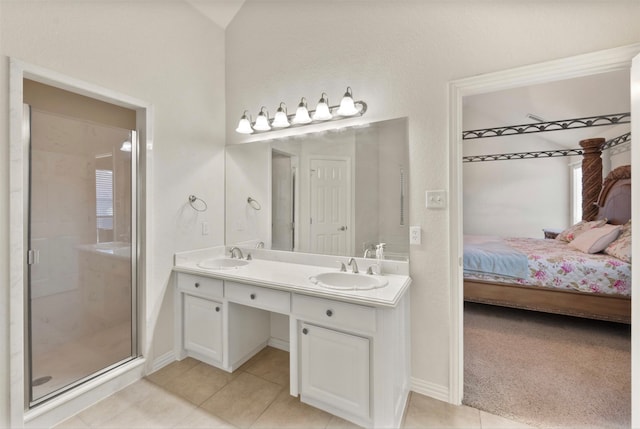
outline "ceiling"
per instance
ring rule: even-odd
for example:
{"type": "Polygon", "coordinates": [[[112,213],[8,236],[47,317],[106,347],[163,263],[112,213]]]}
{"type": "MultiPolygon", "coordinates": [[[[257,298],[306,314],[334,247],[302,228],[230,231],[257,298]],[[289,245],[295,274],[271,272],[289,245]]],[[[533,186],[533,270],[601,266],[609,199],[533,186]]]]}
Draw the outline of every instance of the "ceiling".
{"type": "MultiPolygon", "coordinates": [[[[526,115],[532,114],[545,121],[556,121],[594,116],[630,112],[630,79],[629,70],[624,70],[559,81],[484,94],[463,97],[463,129],[468,130],[537,123],[526,115]]],[[[608,140],[630,131],[630,124],[619,124],[611,126],[605,126],[540,133],[535,134],[552,146],[568,148],[579,148],[578,142],[585,138],[603,137],[608,140]]],[[[516,139],[521,136],[491,138],[491,140],[506,139],[516,139]]],[[[464,142],[480,142],[487,139],[467,140],[464,142]]]]}
{"type": "Polygon", "coordinates": [[[235,16],[246,0],[185,0],[201,13],[223,29],[225,29],[235,16]]]}

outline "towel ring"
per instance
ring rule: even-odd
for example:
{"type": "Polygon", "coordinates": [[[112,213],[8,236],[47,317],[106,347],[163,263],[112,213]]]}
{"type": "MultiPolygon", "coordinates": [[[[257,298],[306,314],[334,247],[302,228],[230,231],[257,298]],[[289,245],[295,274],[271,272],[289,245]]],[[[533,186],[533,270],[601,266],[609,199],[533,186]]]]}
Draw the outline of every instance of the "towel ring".
{"type": "Polygon", "coordinates": [[[261,210],[261,206],[259,202],[251,197],[248,197],[247,199],[247,203],[255,210],[261,210]]]}
{"type": "Polygon", "coordinates": [[[206,202],[202,199],[193,195],[189,195],[188,198],[189,203],[193,209],[199,212],[203,212],[207,210],[208,206],[206,202]],[[196,201],[200,201],[202,203],[203,207],[197,207],[195,203],[198,202],[196,201]]]}

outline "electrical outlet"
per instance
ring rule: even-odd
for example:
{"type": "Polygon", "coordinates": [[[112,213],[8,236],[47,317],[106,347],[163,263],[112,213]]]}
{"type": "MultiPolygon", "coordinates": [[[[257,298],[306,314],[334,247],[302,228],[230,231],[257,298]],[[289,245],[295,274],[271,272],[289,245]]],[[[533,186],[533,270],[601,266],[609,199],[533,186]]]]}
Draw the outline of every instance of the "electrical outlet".
{"type": "Polygon", "coordinates": [[[432,191],[426,191],[426,208],[437,209],[442,209],[446,208],[447,203],[446,198],[446,191],[442,190],[436,190],[432,191]]]}
{"type": "Polygon", "coordinates": [[[202,222],[201,226],[202,230],[202,235],[208,235],[209,233],[209,227],[208,222],[202,222]]]}
{"type": "Polygon", "coordinates": [[[411,226],[410,229],[410,244],[418,245],[421,244],[421,227],[419,226],[411,226]]]}

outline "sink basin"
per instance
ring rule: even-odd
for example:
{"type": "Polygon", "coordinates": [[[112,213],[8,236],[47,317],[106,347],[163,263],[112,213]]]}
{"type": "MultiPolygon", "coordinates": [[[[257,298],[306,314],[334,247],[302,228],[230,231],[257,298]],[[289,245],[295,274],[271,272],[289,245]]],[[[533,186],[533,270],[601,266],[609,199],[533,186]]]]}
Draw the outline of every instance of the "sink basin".
{"type": "Polygon", "coordinates": [[[389,283],[384,277],[364,274],[356,274],[344,272],[326,272],[308,278],[313,283],[326,288],[344,290],[366,290],[384,287],[389,283]]]}
{"type": "Polygon", "coordinates": [[[229,258],[215,258],[209,259],[196,263],[201,268],[215,270],[221,270],[236,269],[243,266],[248,265],[249,261],[241,259],[229,258]]]}

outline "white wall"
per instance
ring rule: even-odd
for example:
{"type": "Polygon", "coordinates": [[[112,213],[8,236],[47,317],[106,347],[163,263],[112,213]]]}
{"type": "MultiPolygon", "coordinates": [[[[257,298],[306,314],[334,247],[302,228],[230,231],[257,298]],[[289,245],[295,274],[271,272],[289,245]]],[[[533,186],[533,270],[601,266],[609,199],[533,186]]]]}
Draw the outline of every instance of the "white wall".
{"type": "MultiPolygon", "coordinates": [[[[568,158],[558,158],[491,161],[463,163],[463,229],[465,234],[544,238],[542,228],[567,228],[569,219],[570,199],[568,158]]],[[[463,141],[463,156],[564,149],[542,133],[467,140],[463,141]]],[[[490,110],[465,108],[463,112],[464,130],[482,129],[495,123],[490,110]]],[[[580,148],[577,142],[571,147],[580,148]]],[[[504,125],[515,125],[520,122],[504,125]]]]}
{"type": "MultiPolygon", "coordinates": [[[[533,159],[463,163],[463,229],[465,234],[544,238],[542,228],[567,228],[569,220],[570,200],[568,157],[533,159]]],[[[544,133],[467,140],[463,141],[463,156],[563,149],[544,133]]],[[[496,123],[490,109],[467,108],[463,109],[463,122],[465,130],[481,129],[496,123]]],[[[514,125],[525,122],[522,121],[505,125],[514,125]]],[[[579,147],[577,140],[572,147],[579,147]]]]}
{"type": "MultiPolygon", "coordinates": [[[[9,161],[8,98],[6,93],[8,84],[8,70],[6,58],[2,58],[0,62],[0,80],[3,88],[0,92],[0,127],[0,162],[2,173],[0,177],[0,204],[3,208],[0,212],[0,258],[0,348],[4,352],[0,353],[0,398],[4,398],[0,402],[0,427],[7,427],[9,422],[9,389],[9,330],[9,257],[9,211],[8,207],[9,195],[9,176],[8,169],[9,161]]],[[[0,30],[0,53],[4,52],[4,34],[0,30]]],[[[4,13],[0,3],[0,22],[4,21],[4,13]]]]}
{"type": "Polygon", "coordinates": [[[227,147],[226,155],[226,218],[226,244],[232,245],[250,241],[256,242],[260,241],[264,242],[266,248],[270,248],[271,242],[271,146],[267,144],[254,143],[245,145],[227,147]],[[247,202],[248,196],[254,199],[260,204],[261,210],[256,210],[247,202]]]}
{"type": "Polygon", "coordinates": [[[379,228],[379,220],[380,192],[379,187],[380,175],[380,154],[378,136],[378,126],[365,128],[360,132],[355,133],[355,167],[353,175],[355,194],[353,198],[354,202],[353,209],[354,225],[351,226],[354,233],[354,254],[362,257],[365,248],[380,242],[378,234],[379,228]]]}
{"type": "Polygon", "coordinates": [[[378,229],[379,233],[378,242],[387,243],[386,250],[387,254],[406,257],[409,253],[409,191],[410,187],[409,178],[409,162],[407,128],[407,120],[403,119],[394,121],[388,121],[377,127],[379,131],[378,135],[379,143],[378,189],[381,197],[378,203],[378,229]],[[400,212],[401,208],[400,195],[400,170],[404,171],[404,199],[403,203],[404,213],[404,225],[400,224],[400,212]],[[399,151],[396,146],[402,146],[399,151]]]}
{"type": "Polygon", "coordinates": [[[409,116],[410,166],[411,178],[410,225],[421,225],[424,232],[421,246],[411,246],[412,306],[412,358],[414,387],[446,397],[449,383],[449,290],[449,219],[447,211],[425,210],[424,191],[430,189],[448,189],[448,82],[456,79],[633,43],[640,40],[640,3],[633,1],[603,2],[544,1],[478,2],[467,1],[431,2],[390,1],[368,2],[296,2],[293,8],[289,2],[264,1],[247,2],[227,29],[227,134],[230,142],[242,139],[232,131],[244,108],[257,111],[262,104],[273,110],[281,100],[291,107],[304,95],[313,104],[324,90],[335,103],[349,84],[353,88],[355,98],[368,102],[367,121],[409,116]],[[282,49],[264,49],[275,45],[282,49]]]}
{"type": "Polygon", "coordinates": [[[0,291],[0,398],[0,428],[7,421],[8,375],[7,367],[8,333],[7,320],[9,312],[8,301],[8,134],[7,57],[11,56],[36,65],[149,102],[154,106],[154,135],[151,156],[154,174],[152,182],[156,198],[149,212],[152,218],[154,249],[151,256],[153,277],[148,279],[146,294],[148,341],[143,351],[150,359],[172,350],[173,328],[153,333],[158,316],[163,327],[173,318],[171,303],[172,293],[166,293],[170,278],[174,252],[217,245],[224,243],[224,141],[225,135],[224,32],[183,2],[96,1],[92,2],[59,1],[47,2],[28,1],[0,1],[0,77],[3,89],[0,93],[1,134],[0,139],[0,234],[0,291]],[[188,194],[194,194],[207,201],[209,209],[203,213],[195,213],[187,205],[188,194]],[[200,234],[201,221],[209,221],[210,233],[206,237],[200,234]]]}
{"type": "MultiPolygon", "coordinates": [[[[606,151],[603,156],[603,162],[611,166],[607,172],[612,170],[620,166],[625,165],[631,165],[631,142],[621,144],[606,151]]],[[[605,172],[603,172],[604,176],[602,177],[606,177],[605,172]]]]}

